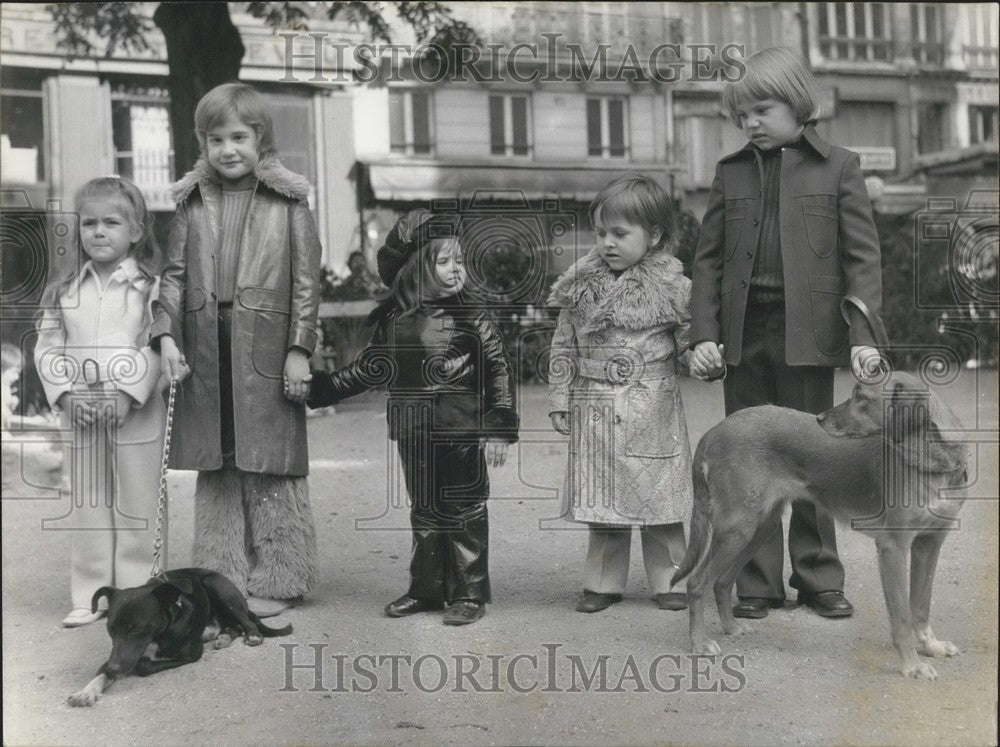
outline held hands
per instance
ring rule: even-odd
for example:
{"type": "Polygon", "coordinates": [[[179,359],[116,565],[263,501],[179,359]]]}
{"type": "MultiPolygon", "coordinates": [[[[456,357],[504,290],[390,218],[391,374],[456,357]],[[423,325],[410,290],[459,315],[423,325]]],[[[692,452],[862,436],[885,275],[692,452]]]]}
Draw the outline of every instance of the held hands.
{"type": "Polygon", "coordinates": [[[65,392],[59,398],[56,404],[68,414],[73,428],[80,429],[97,424],[113,424],[119,428],[123,425],[136,400],[120,389],[117,393],[114,406],[106,403],[99,407],[99,401],[95,399],[92,393],[83,391],[65,392]]]}
{"type": "Polygon", "coordinates": [[[724,345],[719,345],[711,341],[701,341],[694,347],[690,362],[690,371],[693,378],[703,382],[717,377],[724,372],[724,345]]]}
{"type": "Polygon", "coordinates": [[[876,348],[864,345],[856,345],[851,347],[851,369],[855,379],[861,382],[869,382],[875,378],[884,364],[880,354],[876,348]]]}
{"type": "Polygon", "coordinates": [[[161,368],[168,380],[180,382],[190,374],[190,368],[187,366],[185,358],[178,348],[172,336],[168,335],[163,335],[160,339],[161,368]]]}
{"type": "Polygon", "coordinates": [[[503,466],[506,462],[509,445],[507,442],[483,437],[480,440],[480,445],[485,447],[485,455],[487,466],[499,467],[503,466]]]}
{"type": "Polygon", "coordinates": [[[304,403],[307,397],[312,376],[309,369],[308,358],[304,351],[294,348],[288,351],[284,368],[284,396],[293,402],[304,403]]]}
{"type": "Polygon", "coordinates": [[[550,412],[550,418],[554,429],[562,435],[570,435],[569,413],[565,411],[550,412]]]}

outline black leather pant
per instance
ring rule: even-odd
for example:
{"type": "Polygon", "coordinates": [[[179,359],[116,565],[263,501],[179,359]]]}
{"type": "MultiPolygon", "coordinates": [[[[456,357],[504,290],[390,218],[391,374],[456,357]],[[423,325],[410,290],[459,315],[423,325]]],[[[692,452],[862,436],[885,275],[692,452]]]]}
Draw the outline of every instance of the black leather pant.
{"type": "Polygon", "coordinates": [[[410,515],[413,537],[408,596],[415,598],[450,603],[462,599],[490,602],[490,584],[488,572],[488,513],[489,479],[483,450],[477,442],[433,442],[425,438],[399,440],[398,447],[404,470],[406,486],[412,502],[410,515]]]}

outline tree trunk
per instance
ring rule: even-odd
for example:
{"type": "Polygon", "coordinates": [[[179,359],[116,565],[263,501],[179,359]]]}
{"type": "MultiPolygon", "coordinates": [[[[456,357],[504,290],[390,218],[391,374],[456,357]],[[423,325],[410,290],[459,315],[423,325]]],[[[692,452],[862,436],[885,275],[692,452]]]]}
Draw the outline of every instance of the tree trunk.
{"type": "Polygon", "coordinates": [[[165,37],[169,70],[168,85],[171,100],[170,121],[173,133],[175,173],[178,179],[193,166],[200,152],[194,129],[194,113],[198,100],[210,89],[222,83],[237,80],[245,50],[238,30],[231,21],[227,2],[186,2],[182,3],[162,2],[154,13],[153,20],[165,37]]]}

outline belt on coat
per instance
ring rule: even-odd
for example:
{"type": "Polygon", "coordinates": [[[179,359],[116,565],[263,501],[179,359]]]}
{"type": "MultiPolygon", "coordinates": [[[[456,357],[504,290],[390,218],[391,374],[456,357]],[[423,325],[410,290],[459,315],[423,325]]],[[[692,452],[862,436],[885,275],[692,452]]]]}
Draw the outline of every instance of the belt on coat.
{"type": "Polygon", "coordinates": [[[578,375],[585,378],[617,384],[624,384],[639,381],[669,378],[675,377],[676,369],[674,361],[661,360],[646,362],[638,361],[625,357],[613,357],[609,359],[598,359],[580,358],[576,361],[578,375]]]}

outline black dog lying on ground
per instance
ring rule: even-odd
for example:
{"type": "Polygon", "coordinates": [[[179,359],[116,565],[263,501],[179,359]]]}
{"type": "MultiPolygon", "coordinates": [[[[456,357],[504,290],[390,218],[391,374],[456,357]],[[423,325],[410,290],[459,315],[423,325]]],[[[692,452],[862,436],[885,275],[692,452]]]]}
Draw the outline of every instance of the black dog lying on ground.
{"type": "Polygon", "coordinates": [[[107,628],[113,642],[110,657],[85,688],[69,697],[70,706],[91,706],[118,677],[131,674],[145,676],[194,662],[202,658],[204,643],[215,640],[215,648],[225,647],[240,633],[248,646],[260,645],[265,637],[285,636],[292,632],[291,624],[280,629],[268,628],[248,607],[245,598],[226,577],[216,572],[198,568],[186,568],[166,572],[166,581],[154,577],[143,586],[121,590],[106,586],[98,590],[92,598],[92,610],[96,612],[100,598],[107,596],[109,601],[107,628]]]}

